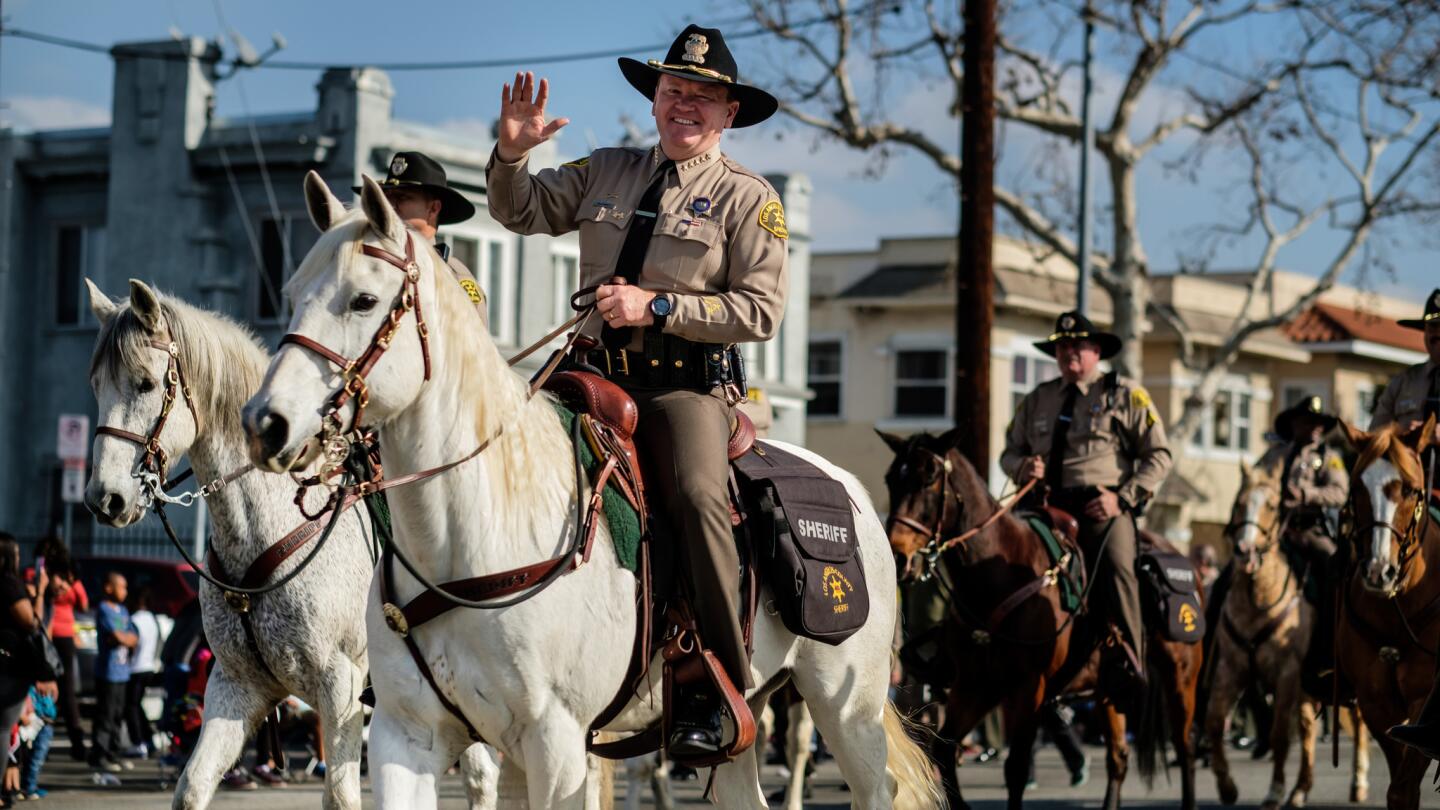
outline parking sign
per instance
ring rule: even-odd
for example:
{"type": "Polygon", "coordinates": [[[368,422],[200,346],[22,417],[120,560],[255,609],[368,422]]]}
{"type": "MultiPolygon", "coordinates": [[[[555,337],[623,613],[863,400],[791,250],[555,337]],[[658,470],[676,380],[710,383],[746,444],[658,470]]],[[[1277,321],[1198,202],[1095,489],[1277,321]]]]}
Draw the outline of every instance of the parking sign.
{"type": "Polygon", "coordinates": [[[85,460],[88,456],[89,442],[89,420],[87,415],[63,414],[59,418],[58,426],[57,455],[63,461],[85,460]]]}

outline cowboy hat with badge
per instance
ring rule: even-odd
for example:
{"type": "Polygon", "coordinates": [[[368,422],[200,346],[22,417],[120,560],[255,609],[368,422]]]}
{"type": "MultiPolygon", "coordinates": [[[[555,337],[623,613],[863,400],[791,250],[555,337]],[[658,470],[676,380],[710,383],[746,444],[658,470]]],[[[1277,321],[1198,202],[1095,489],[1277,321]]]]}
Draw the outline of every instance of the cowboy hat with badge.
{"type": "Polygon", "coordinates": [[[1277,414],[1272,427],[1274,433],[1286,442],[1296,439],[1296,425],[1304,419],[1322,426],[1324,433],[1330,430],[1339,422],[1338,417],[1325,411],[1322,398],[1315,395],[1307,395],[1290,407],[1277,414]]]}
{"type": "Polygon", "coordinates": [[[757,87],[741,83],[737,65],[719,30],[691,24],[681,32],[670,48],[664,60],[649,60],[645,62],[623,57],[617,60],[626,80],[647,98],[654,101],[660,74],[666,74],[697,82],[720,84],[727,88],[731,100],[739,102],[740,107],[730,127],[739,128],[755,125],[772,116],[779,107],[775,97],[757,87]]]}
{"type": "Polygon", "coordinates": [[[1413,329],[1424,330],[1428,324],[1440,322],[1440,288],[1436,288],[1432,293],[1427,301],[1423,316],[1418,319],[1401,319],[1397,321],[1400,326],[1413,329]]]}
{"type": "MultiPolygon", "coordinates": [[[[400,188],[414,188],[431,194],[441,202],[441,208],[436,224],[442,226],[466,221],[475,215],[475,207],[464,195],[449,186],[444,168],[436,161],[423,153],[414,151],[396,152],[389,165],[387,175],[379,185],[385,190],[400,188]]],[[[355,192],[361,192],[361,187],[352,187],[355,192]]]]}
{"type": "Polygon", "coordinates": [[[1059,343],[1066,340],[1090,340],[1099,346],[1101,360],[1117,355],[1122,347],[1122,341],[1117,335],[1099,330],[1087,317],[1076,311],[1061,313],[1057,319],[1054,331],[1046,340],[1032,344],[1042,352],[1052,357],[1056,357],[1056,349],[1059,343]]]}

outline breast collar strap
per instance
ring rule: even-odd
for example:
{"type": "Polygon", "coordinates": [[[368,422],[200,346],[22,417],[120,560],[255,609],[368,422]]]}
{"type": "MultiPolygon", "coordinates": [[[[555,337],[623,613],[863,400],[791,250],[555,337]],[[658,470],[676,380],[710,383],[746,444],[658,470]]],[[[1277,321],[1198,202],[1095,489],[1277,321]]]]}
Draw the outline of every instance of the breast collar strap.
{"type": "Polygon", "coordinates": [[[388,348],[405,315],[413,308],[422,352],[425,382],[431,379],[431,361],[428,343],[428,327],[424,319],[418,285],[419,269],[416,259],[413,235],[407,232],[403,258],[375,245],[361,245],[364,255],[379,259],[400,270],[406,276],[389,312],[378,328],[365,350],[352,361],[314,340],[298,333],[288,333],[280,340],[280,345],[292,344],[313,352],[339,368],[344,384],[331,395],[324,419],[331,422],[338,432],[343,432],[339,411],[353,398],[356,405],[350,428],[357,429],[362,425],[363,412],[369,401],[367,376],[388,348]]]}

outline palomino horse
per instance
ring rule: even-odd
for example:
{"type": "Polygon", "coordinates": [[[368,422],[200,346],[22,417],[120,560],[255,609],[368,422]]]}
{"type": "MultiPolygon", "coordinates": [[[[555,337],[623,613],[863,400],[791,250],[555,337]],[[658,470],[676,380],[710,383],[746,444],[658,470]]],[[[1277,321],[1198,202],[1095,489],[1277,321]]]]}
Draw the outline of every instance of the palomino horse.
{"type": "MultiPolygon", "coordinates": [[[[578,498],[571,444],[549,395],[531,395],[524,379],[511,372],[437,255],[407,230],[374,181],[364,178],[360,212],[347,212],[313,171],[304,184],[310,215],[324,233],[287,287],[295,309],[289,342],[278,352],[259,390],[245,407],[244,419],[256,465],[279,471],[307,464],[320,454],[332,431],[324,414],[348,424],[362,405],[366,423],[378,427],[397,547],[413,560],[414,570],[396,568],[396,602],[422,592],[414,572],[437,581],[504,571],[553,559],[565,560],[564,574],[491,610],[452,610],[403,638],[386,627],[379,592],[373,591],[367,618],[377,705],[371,729],[370,758],[378,807],[434,808],[436,780],[468,741],[467,726],[505,753],[506,771],[523,770],[531,807],[579,808],[586,788],[586,746],[592,723],[623,688],[636,630],[636,578],[621,567],[603,523],[589,559],[557,553],[573,547],[578,498]],[[364,358],[339,374],[330,359],[364,358]]],[[[855,478],[801,449],[785,448],[820,465],[843,482],[856,509],[859,556],[867,573],[871,611],[867,625],[837,647],[794,636],[772,612],[761,610],[755,624],[750,704],[756,713],[787,676],[793,680],[833,745],[856,808],[882,808],[898,802],[933,806],[937,800],[928,764],[886,698],[896,585],[880,520],[855,478]]],[[[723,807],[765,807],[752,749],[714,771],[713,799],[723,807]]],[[[660,702],[645,688],[606,730],[637,733],[658,718],[660,702]]],[[[662,667],[651,666],[651,689],[662,667]]]]}
{"type": "MultiPolygon", "coordinates": [[[[101,327],[90,370],[101,424],[154,442],[167,459],[188,455],[197,481],[207,483],[212,550],[232,576],[244,572],[266,548],[305,522],[292,502],[294,489],[288,478],[249,471],[239,408],[260,382],[270,358],[251,333],[229,319],[156,293],[139,281],[132,281],[129,302],[116,303],[90,284],[91,305],[101,327]]],[[[321,716],[327,747],[326,808],[359,808],[362,713],[358,700],[368,665],[363,613],[373,564],[366,542],[369,521],[363,509],[355,509],[337,521],[325,548],[316,551],[315,565],[276,590],[254,598],[249,607],[256,649],[252,649],[241,620],[218,589],[206,582],[199,587],[206,636],[218,659],[206,686],[204,722],[198,744],[177,785],[174,808],[202,808],[209,803],[221,777],[274,704],[293,693],[314,706],[321,716]]],[[[86,492],[86,503],[101,521],[119,528],[142,518],[146,502],[135,475],[145,448],[112,432],[100,432],[95,440],[93,473],[86,492]]],[[[466,760],[472,805],[492,805],[496,769],[479,746],[466,760]]],[[[274,570],[272,580],[288,575],[303,561],[314,539],[274,570]]]]}
{"type": "MultiPolygon", "coordinates": [[[[1011,810],[1021,808],[1038,728],[1037,710],[1050,698],[1097,686],[1095,659],[1085,650],[1086,663],[1070,661],[1074,625],[1061,607],[1056,570],[1037,536],[991,497],[971,464],[955,448],[962,428],[938,437],[922,434],[906,438],[880,433],[897,455],[885,476],[891,499],[890,543],[894,552],[913,564],[925,547],[974,532],[962,543],[954,544],[937,557],[949,578],[951,591],[942,640],[955,666],[945,717],[933,750],[952,807],[965,807],[956,772],[956,745],[994,706],[1002,706],[1009,752],[1004,769],[1011,810]],[[1062,670],[1073,675],[1062,683],[1062,670]],[[1030,596],[1015,597],[1029,587],[1030,596]]],[[[1150,683],[1149,706],[1136,732],[1142,776],[1153,772],[1165,711],[1169,715],[1171,739],[1180,760],[1183,808],[1194,808],[1194,753],[1190,732],[1203,653],[1199,644],[1174,644],[1152,634],[1147,660],[1150,683]],[[1165,707],[1158,706],[1163,691],[1165,707]]],[[[1106,701],[1108,747],[1106,808],[1117,808],[1128,765],[1125,717],[1106,701]]]]}
{"type": "MultiPolygon", "coordinates": [[[[1275,809],[1285,797],[1285,771],[1293,718],[1298,714],[1301,745],[1300,767],[1297,781],[1286,802],[1293,807],[1304,806],[1313,785],[1318,712],[1322,704],[1302,693],[1301,669],[1314,626],[1314,609],[1303,597],[1303,583],[1285,559],[1280,542],[1284,529],[1279,516],[1281,464],[1252,470],[1242,468],[1242,484],[1234,503],[1229,530],[1235,545],[1234,579],[1223,606],[1213,654],[1214,675],[1206,721],[1219,794],[1225,804],[1234,804],[1239,795],[1226,758],[1226,731],[1231,710],[1241,691],[1252,679],[1259,678],[1275,697],[1271,742],[1274,764],[1271,784],[1262,807],[1275,809]]],[[[1368,791],[1368,738],[1357,721],[1351,792],[1352,801],[1365,801],[1368,791]]]]}
{"type": "Polygon", "coordinates": [[[1354,569],[1345,584],[1337,640],[1337,667],[1354,687],[1363,717],[1381,747],[1390,769],[1387,805],[1392,810],[1419,808],[1421,781],[1430,763],[1420,752],[1391,740],[1385,731],[1392,726],[1416,718],[1433,681],[1440,639],[1440,517],[1426,492],[1426,474],[1421,461],[1424,451],[1434,444],[1435,421],[1432,417],[1421,429],[1402,436],[1393,425],[1370,435],[1348,425],[1344,426],[1359,454],[1353,473],[1348,509],[1349,539],[1356,551],[1354,569]]]}

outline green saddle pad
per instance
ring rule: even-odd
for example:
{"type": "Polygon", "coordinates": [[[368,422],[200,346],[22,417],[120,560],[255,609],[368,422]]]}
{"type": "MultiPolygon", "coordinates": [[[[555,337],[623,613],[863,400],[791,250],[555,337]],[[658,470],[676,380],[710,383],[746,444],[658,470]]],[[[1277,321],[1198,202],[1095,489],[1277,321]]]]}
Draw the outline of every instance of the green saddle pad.
{"type": "MultiPolygon", "coordinates": [[[[632,573],[638,573],[638,554],[640,539],[640,523],[638,514],[621,492],[613,478],[606,485],[602,498],[602,512],[609,529],[620,564],[632,573]]],[[[593,476],[602,465],[587,441],[580,441],[579,449],[582,464],[588,475],[593,476]]],[[[555,407],[567,435],[572,434],[576,413],[557,403],[555,407]]]]}
{"type": "MultiPolygon", "coordinates": [[[[1069,613],[1073,613],[1080,607],[1081,595],[1076,586],[1080,578],[1079,571],[1084,562],[1077,556],[1072,555],[1067,566],[1070,577],[1059,577],[1057,583],[1060,589],[1062,608],[1069,613]]],[[[1028,515],[1026,519],[1031,528],[1041,539],[1047,553],[1051,566],[1058,564],[1064,555],[1062,546],[1048,522],[1036,515],[1028,515]]]]}

